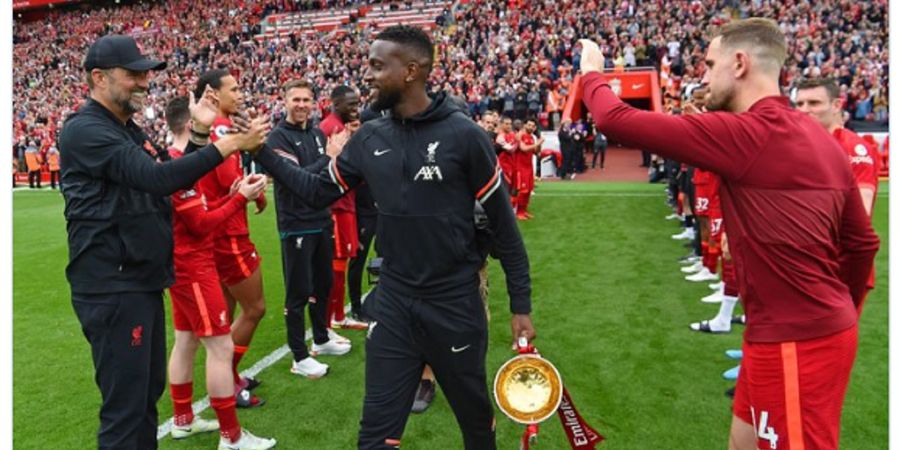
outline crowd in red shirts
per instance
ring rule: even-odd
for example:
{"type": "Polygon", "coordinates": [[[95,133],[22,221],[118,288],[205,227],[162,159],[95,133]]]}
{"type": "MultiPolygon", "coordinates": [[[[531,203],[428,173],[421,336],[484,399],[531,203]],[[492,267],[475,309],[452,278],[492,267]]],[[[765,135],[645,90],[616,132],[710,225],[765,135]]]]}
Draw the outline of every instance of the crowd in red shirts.
{"type": "MultiPolygon", "coordinates": [[[[677,106],[686,87],[697,84],[704,70],[703,56],[710,28],[737,17],[756,16],[774,17],[789,38],[790,56],[781,82],[786,89],[805,76],[833,76],[839,80],[849,119],[883,121],[887,119],[887,0],[864,2],[845,0],[804,1],[800,0],[664,0],[646,1],[624,0],[513,0],[505,2],[460,2],[435,19],[439,25],[433,32],[438,57],[431,88],[447,90],[463,98],[475,118],[490,109],[515,118],[535,117],[543,128],[555,128],[579,63],[580,51],[574,44],[579,37],[592,37],[608,52],[608,67],[653,66],[660,69],[667,107],[677,106]]],[[[210,68],[227,67],[237,75],[253,106],[279,116],[279,86],[289,79],[307,77],[325,94],[338,84],[347,83],[367,92],[361,81],[369,43],[377,32],[376,26],[351,23],[334,33],[255,40],[265,15],[321,8],[341,8],[370,2],[349,0],[295,1],[275,0],[219,0],[199,5],[194,1],[174,0],[76,12],[54,11],[41,21],[14,23],[14,153],[17,158],[32,139],[46,153],[65,117],[77,108],[87,94],[81,60],[89,43],[105,32],[135,34],[145,51],[169,62],[168,69],[155,75],[148,98],[146,113],[137,116],[161,143],[165,137],[162,113],[166,101],[174,95],[186,95],[200,73],[210,68]]],[[[399,8],[416,8],[416,2],[396,2],[399,8]]],[[[329,107],[326,100],[319,104],[322,113],[329,107]]]]}

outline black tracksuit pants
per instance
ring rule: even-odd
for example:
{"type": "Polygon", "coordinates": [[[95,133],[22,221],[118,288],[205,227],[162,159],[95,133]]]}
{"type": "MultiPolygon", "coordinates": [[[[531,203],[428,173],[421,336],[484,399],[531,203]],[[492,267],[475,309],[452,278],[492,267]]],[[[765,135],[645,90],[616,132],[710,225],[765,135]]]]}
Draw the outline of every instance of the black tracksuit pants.
{"type": "Polygon", "coordinates": [[[385,287],[383,281],[364,304],[364,313],[372,319],[366,343],[366,390],[358,446],[360,450],[391,449],[398,448],[425,364],[430,365],[440,386],[453,410],[463,435],[464,448],[468,450],[496,450],[493,410],[488,394],[485,366],[487,343],[487,323],[483,303],[473,279],[471,293],[451,298],[424,300],[398,294],[385,287]]]}
{"type": "Polygon", "coordinates": [[[29,183],[30,188],[42,188],[41,184],[42,182],[41,177],[41,173],[38,169],[38,171],[32,171],[28,173],[29,183]]]}
{"type": "Polygon", "coordinates": [[[690,203],[693,219],[693,226],[695,233],[695,238],[692,243],[692,247],[696,255],[701,255],[701,237],[699,221],[697,216],[693,214],[696,203],[696,197],[695,188],[693,181],[694,168],[690,166],[684,175],[684,178],[681,189],[685,194],[685,200],[690,203]]]}
{"type": "Polygon", "coordinates": [[[305,342],[305,311],[308,303],[314,342],[318,344],[325,344],[328,340],[326,317],[328,297],[332,284],[332,263],[334,248],[332,235],[327,232],[288,237],[281,240],[282,264],[285,287],[285,316],[288,344],[296,362],[309,357],[309,352],[305,342]],[[314,297],[316,302],[310,303],[310,297],[314,297]]]}
{"type": "Polygon", "coordinates": [[[157,403],[163,393],[166,382],[166,345],[165,322],[162,291],[153,292],[106,294],[72,294],[73,307],[81,325],[83,333],[90,344],[95,371],[95,381],[101,391],[100,426],[98,433],[98,449],[103,450],[145,450],[157,448],[157,430],[158,422],[157,403]]]}
{"type": "Polygon", "coordinates": [[[666,175],[668,182],[668,190],[670,197],[670,206],[676,207],[678,195],[680,191],[678,176],[680,169],[680,163],[670,159],[665,160],[666,175]]]}
{"type": "Polygon", "coordinates": [[[355,314],[361,314],[362,279],[369,250],[374,238],[377,225],[377,215],[366,216],[362,215],[357,215],[357,223],[359,243],[359,247],[356,257],[351,259],[348,270],[348,290],[351,303],[352,312],[355,314]]]}

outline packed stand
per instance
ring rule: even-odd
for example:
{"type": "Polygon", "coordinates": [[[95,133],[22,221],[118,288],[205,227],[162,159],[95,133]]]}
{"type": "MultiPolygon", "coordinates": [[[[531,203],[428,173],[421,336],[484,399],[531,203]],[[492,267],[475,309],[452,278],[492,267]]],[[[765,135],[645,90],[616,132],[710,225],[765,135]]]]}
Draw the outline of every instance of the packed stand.
{"type": "MultiPolygon", "coordinates": [[[[833,76],[839,80],[847,119],[882,121],[887,119],[887,1],[864,2],[836,1],[808,2],[754,1],[748,4],[731,0],[704,1],[668,0],[640,2],[626,0],[517,2],[460,2],[449,7],[435,22],[445,25],[434,30],[439,62],[432,75],[432,89],[449,91],[465,100],[473,118],[492,110],[515,119],[536,118],[541,129],[557,129],[580,57],[576,42],[579,37],[594,37],[606,51],[608,69],[651,66],[659,68],[667,111],[680,106],[683,92],[698,84],[704,71],[703,57],[708,26],[718,26],[735,17],[762,16],[775,18],[789,38],[790,56],[781,83],[788,90],[803,76],[833,76]]],[[[184,95],[200,73],[214,67],[228,67],[238,76],[252,105],[279,118],[278,87],[296,76],[308,79],[323,93],[342,83],[360,87],[364,99],[367,91],[362,83],[369,43],[378,29],[373,25],[350,24],[344,29],[323,34],[257,40],[261,22],[268,14],[368,4],[372,2],[349,1],[221,0],[200,8],[185,0],[99,9],[86,13],[52,12],[45,21],[14,24],[14,154],[24,173],[25,151],[32,142],[46,155],[64,118],[78,107],[87,93],[80,61],[89,42],[97,36],[108,33],[133,33],[150,53],[169,62],[169,68],[155,75],[148,97],[144,117],[158,142],[164,141],[163,107],[173,95],[184,95]]],[[[413,8],[413,2],[398,2],[400,8],[413,8]]],[[[328,100],[322,101],[319,114],[328,109],[328,100]]]]}

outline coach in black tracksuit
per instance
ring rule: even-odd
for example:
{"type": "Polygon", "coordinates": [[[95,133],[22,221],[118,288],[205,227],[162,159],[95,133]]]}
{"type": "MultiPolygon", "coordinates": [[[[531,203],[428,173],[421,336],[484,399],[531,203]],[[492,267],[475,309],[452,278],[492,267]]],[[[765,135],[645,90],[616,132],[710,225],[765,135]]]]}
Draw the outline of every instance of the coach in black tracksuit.
{"type": "MultiPolygon", "coordinates": [[[[247,141],[235,134],[174,161],[162,161],[146,135],[130,118],[141,109],[140,100],[135,100],[131,93],[148,89],[148,71],[165,69],[165,63],[144,59],[132,37],[108,35],[97,40],[88,51],[83,65],[89,76],[90,99],[66,121],[59,136],[61,173],[68,237],[69,261],[65,272],[71,288],[73,307],[91,348],[96,381],[102,396],[97,446],[102,450],[144,450],[157,448],[157,402],[164,389],[166,377],[166,338],[162,291],[174,282],[171,194],[194,183],[247,141]]],[[[194,124],[189,150],[204,146],[215,112],[209,108],[205,118],[192,111],[194,124]]],[[[252,145],[261,144],[262,134],[252,145]]]]}
{"type": "Polygon", "coordinates": [[[473,199],[480,202],[488,215],[497,254],[506,273],[514,337],[533,338],[528,260],[507,194],[503,188],[492,143],[485,132],[442,94],[429,98],[424,87],[432,64],[433,45],[422,29],[397,25],[383,31],[371,45],[366,82],[378,89],[376,109],[392,109],[392,117],[367,122],[352,137],[341,154],[318,175],[303,171],[266,147],[256,155],[259,162],[286,187],[315,207],[327,205],[363,181],[369,184],[379,212],[377,238],[384,259],[378,290],[364,305],[364,313],[372,318],[366,346],[366,391],[358,445],[361,450],[398,448],[424,364],[430,364],[455,414],[462,431],[466,450],[495,450],[492,403],[488,396],[485,366],[487,327],[484,308],[478,290],[478,273],[484,258],[478,249],[473,214],[473,199]]]}
{"type": "MultiPolygon", "coordinates": [[[[282,264],[285,288],[285,317],[288,343],[295,361],[301,361],[310,356],[305,341],[305,307],[309,305],[314,342],[321,345],[329,341],[326,320],[326,307],[332,284],[333,234],[333,223],[329,207],[312,207],[305,203],[281,182],[276,182],[275,189],[277,221],[281,242],[282,264]],[[313,303],[308,302],[311,296],[318,300],[313,303]]],[[[327,141],[322,131],[309,120],[292,120],[289,104],[287,117],[278,124],[269,135],[266,146],[274,150],[275,154],[287,163],[315,173],[326,167],[330,160],[325,151],[327,141]]],[[[286,98],[295,90],[307,90],[312,96],[312,87],[299,80],[285,87],[286,98]]]]}

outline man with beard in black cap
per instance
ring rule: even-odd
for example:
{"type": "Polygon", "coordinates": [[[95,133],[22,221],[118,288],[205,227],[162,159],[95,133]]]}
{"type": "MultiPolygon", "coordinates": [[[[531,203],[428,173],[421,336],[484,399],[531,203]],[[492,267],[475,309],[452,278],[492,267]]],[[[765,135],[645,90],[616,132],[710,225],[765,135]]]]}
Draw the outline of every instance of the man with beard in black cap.
{"type": "Polygon", "coordinates": [[[229,134],[211,146],[207,144],[215,112],[209,97],[191,105],[192,128],[188,155],[171,161],[131,119],[143,106],[149,87],[150,71],[163,70],[167,64],[144,57],[130,36],[108,35],[91,44],[84,62],[90,98],[66,121],[59,138],[62,189],[68,233],[69,262],[65,272],[71,288],[73,307],[91,347],[96,381],[102,396],[98,442],[99,449],[142,450],[157,448],[157,402],[164,389],[166,378],[166,353],[163,290],[174,282],[171,194],[190,186],[236,151],[261,146],[269,129],[265,119],[255,120],[243,134],[229,134]]]}

